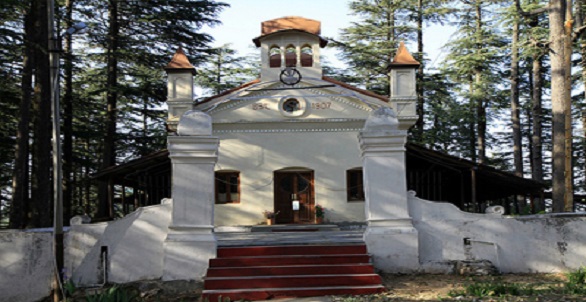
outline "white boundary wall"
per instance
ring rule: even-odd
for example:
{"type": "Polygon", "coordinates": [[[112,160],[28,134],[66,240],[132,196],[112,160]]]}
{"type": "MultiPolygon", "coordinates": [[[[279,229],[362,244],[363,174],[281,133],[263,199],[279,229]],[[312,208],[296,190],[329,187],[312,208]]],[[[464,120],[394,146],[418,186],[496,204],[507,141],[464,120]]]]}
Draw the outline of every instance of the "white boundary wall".
{"type": "Polygon", "coordinates": [[[0,301],[21,302],[25,302],[36,301],[50,294],[52,277],[54,271],[52,242],[52,233],[39,231],[35,232],[30,231],[12,230],[0,231],[0,301]]]}
{"type": "MultiPolygon", "coordinates": [[[[492,261],[502,273],[542,273],[570,271],[586,265],[586,217],[582,215],[566,214],[514,217],[491,214],[475,214],[462,212],[453,205],[422,200],[410,193],[408,197],[409,211],[418,234],[420,265],[412,270],[427,273],[448,273],[452,261],[486,259],[492,261]],[[468,238],[469,245],[464,245],[464,238],[468,238]]],[[[163,274],[164,242],[170,225],[172,204],[166,204],[144,207],[122,219],[109,223],[73,225],[65,237],[66,251],[65,256],[66,274],[82,287],[103,282],[100,259],[101,246],[108,246],[108,282],[120,283],[142,280],[162,279],[163,274]]],[[[36,301],[49,295],[53,269],[51,232],[2,231],[0,238],[0,301],[21,302],[36,301]]],[[[394,242],[388,241],[386,249],[393,249],[394,242]]]]}
{"type": "Polygon", "coordinates": [[[410,210],[414,225],[419,233],[419,252],[422,272],[438,273],[446,270],[441,264],[456,260],[489,260],[503,273],[539,273],[564,272],[576,269],[586,265],[586,215],[566,214],[512,217],[495,214],[478,214],[463,212],[450,203],[440,203],[419,199],[410,191],[409,198],[410,210]]]}
{"type": "Polygon", "coordinates": [[[166,237],[171,218],[172,205],[169,201],[159,205],[143,207],[123,218],[107,224],[106,223],[79,225],[74,225],[68,233],[66,242],[65,263],[66,271],[73,282],[85,286],[95,285],[103,283],[102,247],[107,247],[107,282],[122,283],[142,280],[159,279],[163,272],[163,243],[166,237]]]}

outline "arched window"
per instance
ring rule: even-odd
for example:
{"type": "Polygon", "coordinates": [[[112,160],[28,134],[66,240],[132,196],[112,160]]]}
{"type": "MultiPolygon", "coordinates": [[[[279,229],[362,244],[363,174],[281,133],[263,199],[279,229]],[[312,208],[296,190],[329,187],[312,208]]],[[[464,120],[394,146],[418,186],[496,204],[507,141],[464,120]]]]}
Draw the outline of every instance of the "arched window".
{"type": "Polygon", "coordinates": [[[297,64],[297,59],[296,50],[294,46],[292,45],[290,45],[286,47],[285,52],[285,59],[286,67],[295,67],[297,64]]]}
{"type": "Polygon", "coordinates": [[[269,51],[269,66],[272,68],[279,68],[281,65],[281,51],[279,47],[275,45],[273,47],[272,45],[269,51]]]}
{"type": "Polygon", "coordinates": [[[352,201],[364,201],[365,197],[363,183],[363,175],[362,168],[353,168],[355,169],[350,169],[346,171],[347,190],[347,201],[351,202],[352,201]]]}
{"type": "Polygon", "coordinates": [[[301,56],[300,54],[301,60],[301,66],[304,67],[311,67],[313,64],[313,52],[312,47],[308,45],[304,45],[301,49],[301,56]]]}
{"type": "Polygon", "coordinates": [[[215,171],[215,183],[216,193],[215,204],[240,203],[240,186],[239,171],[215,171]]]}

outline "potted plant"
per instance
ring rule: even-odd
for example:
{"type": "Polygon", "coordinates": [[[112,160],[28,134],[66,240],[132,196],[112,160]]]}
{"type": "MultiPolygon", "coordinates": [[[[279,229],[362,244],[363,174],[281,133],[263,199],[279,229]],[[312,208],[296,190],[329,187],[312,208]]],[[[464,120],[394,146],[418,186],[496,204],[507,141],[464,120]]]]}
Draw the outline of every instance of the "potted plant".
{"type": "Polygon", "coordinates": [[[267,225],[271,225],[275,224],[275,217],[280,213],[278,212],[271,211],[269,210],[265,210],[264,212],[263,210],[263,215],[264,215],[266,219],[266,223],[267,225]]]}
{"type": "Polygon", "coordinates": [[[315,209],[316,223],[319,224],[323,223],[323,220],[325,216],[325,210],[322,205],[317,204],[316,206],[315,204],[315,209]]]}

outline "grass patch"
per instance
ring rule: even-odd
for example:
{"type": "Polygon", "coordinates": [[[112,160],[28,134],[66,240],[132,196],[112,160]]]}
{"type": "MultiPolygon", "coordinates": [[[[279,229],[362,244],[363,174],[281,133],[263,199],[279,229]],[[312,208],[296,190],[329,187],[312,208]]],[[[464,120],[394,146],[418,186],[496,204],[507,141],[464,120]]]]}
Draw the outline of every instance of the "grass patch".
{"type": "Polygon", "coordinates": [[[583,267],[575,271],[566,274],[567,280],[564,287],[565,294],[582,295],[586,295],[586,267],[583,267]]]}
{"type": "Polygon", "coordinates": [[[452,290],[447,295],[451,297],[476,297],[480,298],[489,297],[531,296],[548,295],[586,295],[586,266],[575,271],[565,274],[567,281],[560,282],[559,286],[544,286],[540,284],[507,283],[498,278],[488,281],[474,281],[460,290],[452,290]]]}
{"type": "Polygon", "coordinates": [[[449,296],[454,297],[461,296],[484,297],[520,296],[530,296],[536,294],[536,289],[531,285],[515,283],[505,283],[499,280],[495,281],[473,283],[468,285],[462,290],[456,290],[450,291],[449,296]]]}

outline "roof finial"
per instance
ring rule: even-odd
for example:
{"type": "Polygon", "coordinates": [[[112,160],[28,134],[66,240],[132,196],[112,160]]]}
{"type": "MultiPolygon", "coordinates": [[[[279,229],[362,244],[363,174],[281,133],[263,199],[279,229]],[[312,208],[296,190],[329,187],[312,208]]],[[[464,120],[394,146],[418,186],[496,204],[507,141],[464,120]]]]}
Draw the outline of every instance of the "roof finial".
{"type": "Polygon", "coordinates": [[[420,64],[421,63],[414,59],[405,46],[403,41],[401,41],[399,47],[395,56],[393,60],[390,64],[392,66],[419,66],[420,64]]]}

